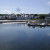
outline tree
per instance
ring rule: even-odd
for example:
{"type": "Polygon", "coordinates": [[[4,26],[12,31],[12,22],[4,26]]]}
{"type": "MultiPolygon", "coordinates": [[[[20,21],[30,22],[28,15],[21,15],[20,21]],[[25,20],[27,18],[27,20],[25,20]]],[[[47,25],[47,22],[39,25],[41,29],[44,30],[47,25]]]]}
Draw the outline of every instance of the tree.
{"type": "Polygon", "coordinates": [[[45,19],[45,16],[44,15],[40,15],[38,19],[45,19]]]}
{"type": "Polygon", "coordinates": [[[38,16],[38,14],[34,14],[34,16],[38,16]]]}
{"type": "Polygon", "coordinates": [[[0,14],[0,16],[3,16],[3,14],[0,14]]]}

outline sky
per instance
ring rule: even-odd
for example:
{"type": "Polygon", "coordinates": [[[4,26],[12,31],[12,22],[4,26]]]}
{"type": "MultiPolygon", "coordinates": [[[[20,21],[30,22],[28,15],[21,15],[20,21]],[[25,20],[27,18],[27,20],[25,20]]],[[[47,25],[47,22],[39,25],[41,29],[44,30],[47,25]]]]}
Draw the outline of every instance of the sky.
{"type": "Polygon", "coordinates": [[[15,14],[19,13],[32,14],[46,14],[50,13],[50,0],[0,0],[0,14],[8,14],[15,13],[15,14]]]}

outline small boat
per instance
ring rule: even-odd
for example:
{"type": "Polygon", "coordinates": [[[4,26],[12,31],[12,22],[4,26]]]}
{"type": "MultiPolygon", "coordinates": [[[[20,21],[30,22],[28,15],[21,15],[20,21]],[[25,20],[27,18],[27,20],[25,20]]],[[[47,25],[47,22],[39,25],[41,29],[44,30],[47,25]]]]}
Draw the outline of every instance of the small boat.
{"type": "Polygon", "coordinates": [[[37,23],[38,27],[40,24],[41,23],[37,23]]]}
{"type": "Polygon", "coordinates": [[[45,23],[41,23],[40,26],[47,26],[47,24],[45,23]]]}
{"type": "Polygon", "coordinates": [[[36,26],[36,23],[28,23],[29,26],[36,26]]]}
{"type": "Polygon", "coordinates": [[[46,23],[42,23],[41,25],[46,25],[46,23]]]}
{"type": "Polygon", "coordinates": [[[41,23],[37,22],[39,23],[34,23],[28,22],[27,24],[30,26],[49,26],[48,23],[41,23]]]}

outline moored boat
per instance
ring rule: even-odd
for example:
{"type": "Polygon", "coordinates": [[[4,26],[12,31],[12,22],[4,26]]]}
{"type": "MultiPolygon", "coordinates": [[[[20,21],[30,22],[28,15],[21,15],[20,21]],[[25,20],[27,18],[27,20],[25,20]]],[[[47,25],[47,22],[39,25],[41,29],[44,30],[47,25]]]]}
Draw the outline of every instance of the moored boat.
{"type": "Polygon", "coordinates": [[[28,23],[29,26],[36,26],[36,23],[28,23]]]}
{"type": "Polygon", "coordinates": [[[30,26],[50,26],[48,23],[32,23],[28,22],[27,24],[30,26]]]}

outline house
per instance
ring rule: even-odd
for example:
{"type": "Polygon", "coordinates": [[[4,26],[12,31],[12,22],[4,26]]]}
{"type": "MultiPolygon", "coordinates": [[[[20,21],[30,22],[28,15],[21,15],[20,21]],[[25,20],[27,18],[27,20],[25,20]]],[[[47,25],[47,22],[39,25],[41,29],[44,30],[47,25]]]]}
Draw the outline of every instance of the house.
{"type": "Polygon", "coordinates": [[[12,20],[16,20],[16,15],[15,14],[11,14],[10,16],[9,14],[9,19],[12,20]]]}
{"type": "Polygon", "coordinates": [[[50,20],[50,12],[47,16],[46,14],[45,20],[50,20]]]}
{"type": "Polygon", "coordinates": [[[2,18],[2,16],[0,16],[0,21],[2,18]]]}

